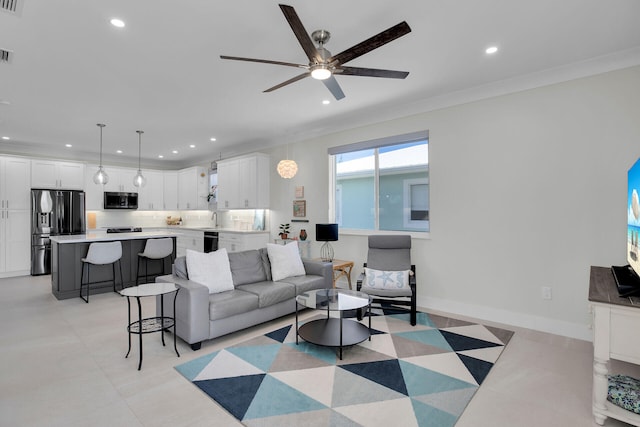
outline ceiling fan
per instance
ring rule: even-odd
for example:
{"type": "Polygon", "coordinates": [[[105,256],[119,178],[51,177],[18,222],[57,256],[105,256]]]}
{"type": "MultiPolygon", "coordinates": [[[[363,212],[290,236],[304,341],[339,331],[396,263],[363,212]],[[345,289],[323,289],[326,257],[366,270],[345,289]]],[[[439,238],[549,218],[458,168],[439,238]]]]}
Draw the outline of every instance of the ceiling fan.
{"type": "Polygon", "coordinates": [[[330,38],[330,33],[325,30],[316,30],[309,36],[295,10],[292,6],[280,4],[279,6],[309,60],[308,65],[277,61],[221,55],[221,59],[244,61],[280,65],[305,69],[304,73],[263,91],[270,92],[310,76],[315,79],[321,80],[337,100],[344,98],[345,96],[334,75],[345,75],[405,79],[410,72],[378,69],[343,66],[348,62],[388,43],[411,32],[409,25],[404,21],[362,42],[351,47],[336,55],[332,55],[324,46],[330,38]],[[317,42],[317,48],[312,42],[317,42]]]}

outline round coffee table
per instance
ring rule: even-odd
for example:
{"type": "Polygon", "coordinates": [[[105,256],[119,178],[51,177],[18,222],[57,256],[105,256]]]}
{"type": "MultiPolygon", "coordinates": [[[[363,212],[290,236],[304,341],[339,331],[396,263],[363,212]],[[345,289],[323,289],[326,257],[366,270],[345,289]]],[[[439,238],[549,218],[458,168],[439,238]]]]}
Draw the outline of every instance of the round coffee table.
{"type": "Polygon", "coordinates": [[[337,289],[320,289],[302,293],[296,297],[296,344],[298,344],[298,335],[306,341],[318,345],[339,348],[339,356],[342,361],[342,347],[358,344],[367,339],[371,340],[371,318],[370,314],[372,298],[368,294],[351,290],[337,289]],[[298,327],[298,306],[326,311],[328,317],[310,321],[298,327]],[[352,319],[344,318],[344,312],[363,308],[366,307],[369,315],[369,323],[368,327],[352,319]],[[339,318],[330,317],[331,311],[339,313],[339,318]]]}
{"type": "Polygon", "coordinates": [[[127,358],[131,350],[131,334],[135,334],[139,335],[139,359],[138,370],[141,370],[142,358],[142,334],[157,332],[161,332],[163,346],[165,345],[164,336],[164,331],[173,327],[174,349],[178,357],[180,356],[177,350],[175,324],[175,317],[168,317],[164,315],[164,294],[174,293],[173,312],[175,316],[175,307],[177,295],[179,288],[173,283],[155,282],[127,288],[120,291],[120,294],[127,297],[128,309],[128,328],[129,347],[125,358],[127,358]],[[161,315],[158,317],[142,318],[141,297],[161,296],[161,315]],[[131,306],[130,299],[136,297],[138,309],[138,320],[131,322],[131,306]]]}

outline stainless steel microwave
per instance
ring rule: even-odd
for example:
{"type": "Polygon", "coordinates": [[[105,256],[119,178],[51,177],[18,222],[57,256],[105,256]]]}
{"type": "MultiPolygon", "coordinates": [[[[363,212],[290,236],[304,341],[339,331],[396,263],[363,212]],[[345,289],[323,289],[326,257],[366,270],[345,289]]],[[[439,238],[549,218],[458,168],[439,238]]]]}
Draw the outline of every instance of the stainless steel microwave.
{"type": "Polygon", "coordinates": [[[118,192],[104,192],[104,209],[138,209],[138,193],[118,192]]]}

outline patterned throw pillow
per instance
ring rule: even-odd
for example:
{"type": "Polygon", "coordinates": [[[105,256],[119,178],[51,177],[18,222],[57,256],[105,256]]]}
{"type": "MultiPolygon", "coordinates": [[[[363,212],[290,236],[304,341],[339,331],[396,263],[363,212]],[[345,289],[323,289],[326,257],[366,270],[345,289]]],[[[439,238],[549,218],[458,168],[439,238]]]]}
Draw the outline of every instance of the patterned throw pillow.
{"type": "Polygon", "coordinates": [[[365,267],[365,274],[366,286],[375,289],[397,290],[404,289],[409,289],[409,276],[410,270],[396,271],[385,271],[377,270],[365,267]]]}
{"type": "Polygon", "coordinates": [[[623,375],[610,375],[608,378],[608,394],[607,399],[616,405],[635,413],[640,413],[640,381],[631,377],[623,375]]]}

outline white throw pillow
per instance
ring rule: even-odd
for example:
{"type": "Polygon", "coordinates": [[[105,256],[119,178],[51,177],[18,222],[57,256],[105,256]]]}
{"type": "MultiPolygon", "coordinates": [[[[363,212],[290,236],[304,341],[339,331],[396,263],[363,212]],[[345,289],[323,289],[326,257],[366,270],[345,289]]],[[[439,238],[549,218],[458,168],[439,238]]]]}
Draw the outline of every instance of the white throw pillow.
{"type": "Polygon", "coordinates": [[[277,281],[290,277],[304,275],[306,274],[299,252],[297,241],[293,241],[285,245],[267,243],[267,250],[271,266],[272,280],[277,281]]]}
{"type": "Polygon", "coordinates": [[[395,290],[408,289],[410,288],[409,281],[410,270],[398,271],[385,271],[377,270],[365,267],[365,276],[366,286],[371,288],[378,289],[395,290]]]}
{"type": "Polygon", "coordinates": [[[187,249],[186,254],[187,272],[188,270],[189,280],[199,283],[208,287],[210,294],[233,290],[234,288],[227,250],[223,248],[216,251],[208,253],[204,253],[187,249]]]}

